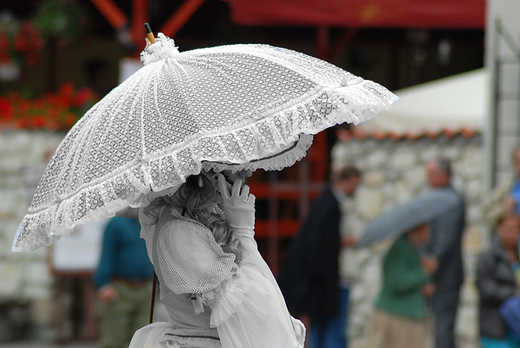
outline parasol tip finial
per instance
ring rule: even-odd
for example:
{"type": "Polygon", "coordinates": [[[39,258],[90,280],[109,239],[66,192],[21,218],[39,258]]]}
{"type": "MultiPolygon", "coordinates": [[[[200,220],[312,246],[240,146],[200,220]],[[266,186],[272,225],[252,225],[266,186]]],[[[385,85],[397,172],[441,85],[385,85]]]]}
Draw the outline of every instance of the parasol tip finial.
{"type": "Polygon", "coordinates": [[[148,23],[144,23],[144,26],[147,34],[147,38],[151,43],[152,44],[156,42],[155,38],[151,29],[148,23]]]}
{"type": "Polygon", "coordinates": [[[177,48],[173,39],[166,37],[163,33],[159,32],[156,40],[154,40],[154,45],[147,37],[145,41],[150,42],[141,53],[140,57],[142,62],[146,65],[161,60],[171,58],[178,58],[179,54],[178,46],[177,48]]]}

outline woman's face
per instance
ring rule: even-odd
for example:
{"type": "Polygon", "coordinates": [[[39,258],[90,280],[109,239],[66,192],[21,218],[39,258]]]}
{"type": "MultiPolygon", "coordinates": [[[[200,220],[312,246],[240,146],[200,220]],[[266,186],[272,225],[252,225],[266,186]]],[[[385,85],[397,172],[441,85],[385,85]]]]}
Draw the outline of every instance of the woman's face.
{"type": "Polygon", "coordinates": [[[498,227],[498,235],[505,249],[514,249],[518,242],[520,235],[520,228],[518,220],[511,218],[505,218],[498,227]]]}

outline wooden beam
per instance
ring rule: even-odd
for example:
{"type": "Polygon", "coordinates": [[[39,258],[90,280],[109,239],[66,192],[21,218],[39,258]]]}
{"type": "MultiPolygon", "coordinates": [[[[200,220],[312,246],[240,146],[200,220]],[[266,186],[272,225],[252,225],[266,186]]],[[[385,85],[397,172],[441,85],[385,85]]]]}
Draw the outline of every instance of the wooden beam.
{"type": "Polygon", "coordinates": [[[185,0],[182,4],[163,26],[160,31],[166,35],[173,38],[176,34],[182,27],[192,16],[200,7],[204,2],[206,0],[185,0]]]}
{"type": "Polygon", "coordinates": [[[132,21],[130,30],[130,34],[133,43],[139,53],[145,46],[145,42],[146,32],[144,28],[144,23],[148,22],[149,16],[149,4],[148,0],[133,0],[132,21]]]}

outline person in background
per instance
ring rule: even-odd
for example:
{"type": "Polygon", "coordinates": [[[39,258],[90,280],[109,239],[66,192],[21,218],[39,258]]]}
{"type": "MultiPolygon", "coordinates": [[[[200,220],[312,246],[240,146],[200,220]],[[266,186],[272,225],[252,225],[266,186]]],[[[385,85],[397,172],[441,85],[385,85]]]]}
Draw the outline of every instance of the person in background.
{"type": "Polygon", "coordinates": [[[485,218],[492,231],[497,227],[497,222],[501,215],[513,213],[520,214],[520,205],[518,204],[520,201],[520,145],[514,148],[512,157],[513,167],[515,175],[512,179],[507,181],[504,185],[497,187],[490,197],[492,197],[484,209],[485,218]]]}
{"type": "Polygon", "coordinates": [[[518,253],[518,240],[520,236],[520,216],[513,214],[506,214],[499,218],[497,228],[491,246],[480,255],[477,264],[477,277],[476,281],[480,294],[479,307],[480,313],[481,348],[493,348],[497,347],[507,348],[520,347],[520,341],[512,335],[499,311],[500,306],[509,298],[518,294],[519,288],[518,284],[520,279],[518,253]]]}
{"type": "Polygon", "coordinates": [[[100,330],[101,348],[122,348],[127,346],[136,330],[146,325],[149,321],[152,291],[153,267],[148,257],[145,241],[140,238],[140,231],[141,227],[138,221],[138,209],[132,209],[135,218],[121,217],[117,216],[110,219],[104,233],[101,256],[98,268],[95,275],[95,281],[98,287],[98,297],[102,304],[100,330]]]}
{"type": "Polygon", "coordinates": [[[299,232],[292,242],[286,255],[278,276],[278,282],[283,293],[290,311],[296,316],[307,317],[310,322],[309,348],[347,348],[347,326],[349,291],[349,284],[341,282],[339,261],[341,246],[352,247],[356,244],[357,239],[341,231],[342,219],[342,207],[347,207],[361,181],[361,173],[353,166],[349,165],[333,173],[332,184],[313,203],[312,207],[299,232]]]}
{"type": "Polygon", "coordinates": [[[435,323],[435,340],[437,348],[455,348],[454,337],[455,321],[459,300],[460,287],[464,280],[462,254],[462,235],[465,228],[465,204],[463,198],[457,194],[451,184],[451,164],[449,160],[442,158],[437,158],[426,163],[427,180],[431,189],[436,190],[446,190],[451,191],[460,197],[458,207],[436,218],[429,223],[430,239],[425,247],[426,253],[436,258],[438,263],[438,269],[433,275],[435,291],[431,299],[431,306],[435,323]]]}
{"type": "Polygon", "coordinates": [[[437,268],[437,261],[433,258],[424,256],[420,257],[419,248],[429,239],[428,224],[423,224],[397,238],[388,251],[384,259],[382,272],[383,276],[382,289],[374,304],[375,309],[371,319],[368,346],[372,348],[427,348],[431,347],[430,325],[427,314],[427,298],[431,297],[435,290],[435,286],[431,281],[430,276],[437,268]]]}

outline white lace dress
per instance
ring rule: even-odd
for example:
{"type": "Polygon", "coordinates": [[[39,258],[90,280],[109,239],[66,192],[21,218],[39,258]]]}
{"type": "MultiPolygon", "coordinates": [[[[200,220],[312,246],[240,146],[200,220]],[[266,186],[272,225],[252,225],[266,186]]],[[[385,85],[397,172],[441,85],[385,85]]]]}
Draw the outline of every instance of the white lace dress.
{"type": "Polygon", "coordinates": [[[289,315],[285,302],[272,273],[258,251],[253,231],[248,229],[235,229],[242,248],[242,260],[239,266],[234,262],[235,256],[224,252],[214,239],[210,230],[195,221],[187,219],[173,219],[165,223],[157,233],[154,226],[145,225],[147,217],[141,214],[142,224],[142,236],[146,241],[150,258],[154,264],[160,285],[160,297],[170,317],[170,322],[162,322],[149,324],[136,332],[128,348],[151,348],[158,347],[183,348],[302,348],[306,330],[303,324],[289,315]]]}

